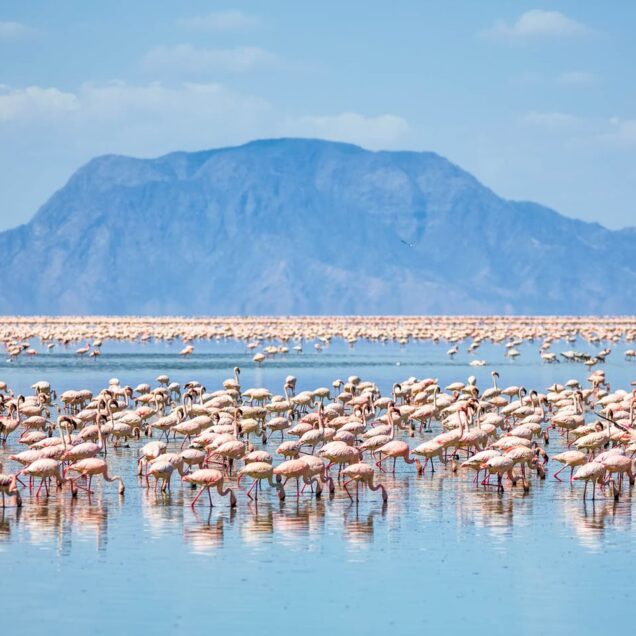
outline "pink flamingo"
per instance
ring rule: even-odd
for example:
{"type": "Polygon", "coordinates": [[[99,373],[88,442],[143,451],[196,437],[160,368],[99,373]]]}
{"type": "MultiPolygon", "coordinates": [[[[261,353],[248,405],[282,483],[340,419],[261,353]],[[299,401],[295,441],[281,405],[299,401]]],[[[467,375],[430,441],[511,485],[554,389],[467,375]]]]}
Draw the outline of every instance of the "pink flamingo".
{"type": "Polygon", "coordinates": [[[207,491],[209,499],[210,506],[213,506],[210,490],[214,486],[218,493],[221,497],[230,496],[230,506],[235,508],[237,501],[235,495],[231,488],[223,489],[224,476],[222,472],[214,469],[200,469],[182,477],[182,480],[201,487],[200,491],[191,503],[193,510],[197,501],[202,494],[207,491]]]}
{"type": "Polygon", "coordinates": [[[105,460],[93,457],[81,460],[69,466],[67,471],[78,472],[78,477],[71,481],[72,491],[74,497],[78,493],[74,487],[78,487],[77,480],[81,477],[88,477],[88,485],[85,489],[89,494],[93,494],[90,489],[93,476],[102,475],[105,481],[110,482],[119,481],[119,495],[123,494],[125,489],[123,479],[118,476],[110,476],[108,472],[108,466],[105,460]]]}
{"type": "Polygon", "coordinates": [[[343,487],[351,500],[353,500],[346,486],[354,480],[356,485],[356,501],[358,501],[358,492],[360,483],[366,484],[370,490],[374,491],[381,490],[383,503],[388,500],[388,495],[385,488],[382,484],[374,484],[374,472],[372,466],[364,462],[348,465],[343,471],[343,475],[350,478],[343,483],[343,487]]]}
{"type": "MultiPolygon", "coordinates": [[[[391,433],[391,440],[379,448],[376,453],[381,457],[375,464],[382,472],[386,472],[381,464],[388,459],[393,458],[393,468],[392,472],[395,473],[396,464],[397,458],[402,458],[406,464],[416,464],[418,472],[421,474],[423,470],[421,463],[418,458],[410,458],[410,447],[406,442],[393,439],[394,433],[394,429],[392,426],[391,433]]],[[[389,407],[388,415],[391,422],[391,412],[395,410],[393,407],[389,407]]]]}

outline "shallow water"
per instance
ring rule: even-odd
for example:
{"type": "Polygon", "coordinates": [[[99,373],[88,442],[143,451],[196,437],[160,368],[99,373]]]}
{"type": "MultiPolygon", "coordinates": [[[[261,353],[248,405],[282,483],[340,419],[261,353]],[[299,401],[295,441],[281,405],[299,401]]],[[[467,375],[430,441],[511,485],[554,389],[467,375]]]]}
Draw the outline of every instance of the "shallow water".
{"type": "MultiPolygon", "coordinates": [[[[509,489],[502,495],[473,486],[471,473],[452,474],[442,469],[418,478],[413,467],[398,463],[398,473],[382,478],[389,491],[388,505],[382,505],[379,493],[364,492],[357,506],[338,490],[334,499],[289,496],[283,504],[265,487],[258,503],[248,504],[243,490],[236,510],[217,497],[211,510],[205,505],[190,509],[193,492],[173,479],[172,496],[157,496],[141,487],[134,472],[136,448],[109,450],[112,473],[125,477],[126,495],[119,497],[115,484],[99,485],[90,502],[84,492],[73,502],[67,492],[36,500],[24,491],[24,507],[0,512],[0,561],[3,567],[2,623],[8,633],[39,633],[44,620],[50,633],[203,633],[226,629],[236,633],[305,633],[411,634],[435,629],[453,633],[596,633],[611,620],[616,629],[629,629],[633,596],[631,578],[634,546],[632,493],[626,492],[618,505],[608,498],[583,504],[581,486],[533,478],[530,493],[509,489]]],[[[518,360],[506,360],[503,347],[484,345],[472,357],[464,353],[448,360],[446,344],[417,343],[404,346],[357,343],[354,349],[337,342],[318,354],[306,343],[304,353],[268,360],[262,368],[255,367],[243,344],[236,342],[195,342],[195,354],[187,360],[176,356],[180,343],[105,344],[98,360],[77,358],[71,349],[0,363],[0,377],[21,392],[37,380],[46,379],[58,390],[88,388],[97,391],[113,376],[133,386],[167,372],[176,381],[198,380],[213,391],[238,363],[243,387],[264,386],[279,394],[286,374],[298,376],[298,390],[331,385],[332,380],[355,374],[376,382],[386,394],[394,382],[410,376],[438,378],[442,386],[475,374],[482,389],[489,386],[493,367],[501,373],[500,385],[519,384],[542,390],[554,381],[583,380],[590,373],[582,364],[540,364],[537,343],[523,344],[518,360]],[[487,367],[467,366],[474,357],[487,360],[487,367]]],[[[604,367],[612,387],[628,389],[636,369],[624,360],[626,345],[617,344],[604,367]]],[[[553,351],[602,349],[580,342],[553,344],[553,351]]],[[[547,451],[552,455],[562,449],[555,435],[547,451]]],[[[550,461],[550,475],[559,467],[550,461]]]]}

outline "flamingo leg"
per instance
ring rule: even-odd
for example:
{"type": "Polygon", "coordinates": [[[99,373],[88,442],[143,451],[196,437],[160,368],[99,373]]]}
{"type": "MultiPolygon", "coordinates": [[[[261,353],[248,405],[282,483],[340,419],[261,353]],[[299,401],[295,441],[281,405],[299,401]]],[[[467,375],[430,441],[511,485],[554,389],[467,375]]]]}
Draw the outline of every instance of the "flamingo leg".
{"type": "Polygon", "coordinates": [[[197,501],[203,493],[205,490],[205,488],[201,488],[201,489],[191,503],[191,507],[194,508],[197,501]]]}
{"type": "Polygon", "coordinates": [[[252,491],[258,483],[258,482],[259,481],[255,480],[252,485],[248,490],[246,494],[250,499],[254,499],[253,498],[250,493],[252,492],[252,491]]]}
{"type": "Polygon", "coordinates": [[[78,479],[75,479],[74,482],[75,485],[79,490],[80,488],[85,491],[90,495],[91,494],[93,494],[91,490],[89,490],[86,486],[82,486],[78,484],[78,479]]]}
{"type": "Polygon", "coordinates": [[[565,464],[556,472],[554,473],[553,477],[557,479],[558,481],[562,481],[558,476],[566,467],[567,469],[567,465],[565,464]]]}

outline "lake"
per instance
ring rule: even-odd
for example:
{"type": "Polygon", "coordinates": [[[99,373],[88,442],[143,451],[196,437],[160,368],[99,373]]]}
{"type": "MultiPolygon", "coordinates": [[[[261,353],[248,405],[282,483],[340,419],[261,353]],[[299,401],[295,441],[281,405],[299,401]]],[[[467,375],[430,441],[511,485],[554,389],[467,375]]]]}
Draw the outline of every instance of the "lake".
{"type": "MultiPolygon", "coordinates": [[[[289,496],[283,503],[265,486],[257,504],[248,500],[242,487],[235,510],[215,495],[215,506],[189,507],[193,492],[174,478],[171,496],[148,492],[135,474],[137,442],[126,448],[108,450],[112,473],[124,476],[126,495],[118,496],[116,485],[99,483],[89,503],[84,492],[74,501],[67,490],[36,500],[23,488],[24,506],[0,511],[0,558],[3,568],[3,625],[7,634],[49,633],[194,634],[226,631],[235,634],[317,634],[355,632],[362,634],[468,633],[510,634],[598,633],[609,624],[629,633],[629,608],[634,600],[631,577],[634,540],[632,493],[627,488],[618,504],[609,497],[582,501],[582,484],[559,483],[551,477],[559,465],[551,461],[545,482],[533,477],[529,493],[507,487],[503,495],[472,484],[473,472],[452,473],[440,467],[433,477],[400,462],[396,474],[381,476],[390,498],[384,506],[378,493],[365,492],[357,505],[338,489],[333,499],[289,496]]],[[[298,377],[298,390],[329,386],[334,379],[357,375],[376,382],[384,394],[390,393],[393,383],[411,376],[439,378],[440,386],[475,375],[481,389],[491,386],[490,371],[499,370],[501,386],[515,384],[544,391],[551,383],[577,379],[584,384],[590,369],[578,363],[542,364],[537,342],[520,344],[518,359],[506,359],[504,346],[484,343],[473,357],[463,347],[453,360],[446,355],[448,343],[415,342],[404,346],[358,341],[353,348],[337,340],[320,352],[307,345],[304,353],[273,358],[257,368],[243,342],[229,341],[199,341],[191,358],[178,357],[180,342],[121,343],[106,341],[99,359],[79,358],[71,347],[0,362],[0,377],[18,392],[30,392],[31,383],[45,378],[58,391],[85,388],[98,392],[114,375],[123,384],[153,383],[161,372],[182,384],[195,378],[214,391],[240,365],[242,388],[263,386],[278,394],[288,373],[298,377]],[[468,366],[476,356],[487,361],[486,367],[468,366]]],[[[629,389],[636,368],[623,356],[628,344],[618,342],[603,367],[612,388],[629,389]]],[[[554,342],[553,350],[579,349],[594,352],[606,344],[554,342]]],[[[547,453],[561,452],[565,445],[554,433],[547,453]]],[[[0,455],[3,459],[18,447],[14,438],[0,455]]],[[[19,467],[5,460],[5,472],[19,467]]]]}

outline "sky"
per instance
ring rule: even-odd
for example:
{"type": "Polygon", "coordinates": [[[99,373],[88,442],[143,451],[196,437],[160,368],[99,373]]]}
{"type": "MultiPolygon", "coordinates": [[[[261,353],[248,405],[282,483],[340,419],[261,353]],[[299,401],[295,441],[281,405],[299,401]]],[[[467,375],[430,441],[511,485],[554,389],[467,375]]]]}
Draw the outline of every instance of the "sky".
{"type": "Polygon", "coordinates": [[[238,144],[257,138],[299,136],[349,141],[371,149],[433,150],[467,170],[502,197],[540,202],[566,215],[616,228],[636,225],[633,204],[636,197],[636,40],[636,2],[582,0],[538,3],[500,0],[388,1],[363,0],[304,2],[293,0],[204,1],[114,0],[103,2],[32,0],[0,0],[0,230],[23,223],[85,162],[99,154],[118,153],[148,158],[176,150],[196,150],[238,144]]]}

